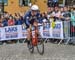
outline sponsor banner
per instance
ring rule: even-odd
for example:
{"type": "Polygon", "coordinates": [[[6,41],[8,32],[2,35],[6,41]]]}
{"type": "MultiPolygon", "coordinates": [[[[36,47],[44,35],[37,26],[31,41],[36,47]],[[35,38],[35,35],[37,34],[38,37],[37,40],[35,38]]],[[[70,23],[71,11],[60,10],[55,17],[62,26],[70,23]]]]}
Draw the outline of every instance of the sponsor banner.
{"type": "Polygon", "coordinates": [[[0,40],[3,40],[4,36],[4,32],[3,34],[4,31],[3,28],[0,28],[0,40]]]}
{"type": "Polygon", "coordinates": [[[50,29],[51,27],[49,23],[47,23],[43,25],[43,37],[46,38],[50,38],[51,36],[50,29]]]}
{"type": "MultiPolygon", "coordinates": [[[[52,23],[48,24],[47,22],[44,26],[43,24],[43,38],[52,38],[59,39],[63,39],[64,38],[63,35],[63,23],[61,22],[55,22],[53,27],[52,23]]],[[[41,29],[41,31],[42,31],[42,30],[41,29]]]]}
{"type": "Polygon", "coordinates": [[[52,38],[61,39],[65,38],[63,36],[63,23],[61,22],[55,22],[55,27],[51,29],[52,33],[52,38]]]}
{"type": "Polygon", "coordinates": [[[25,27],[26,26],[21,26],[21,38],[27,38],[28,33],[25,27]]]}
{"type": "Polygon", "coordinates": [[[19,28],[18,30],[19,26],[6,26],[8,27],[4,27],[4,38],[5,40],[16,39],[18,38],[19,30],[18,32],[19,28]]]}
{"type": "MultiPolygon", "coordinates": [[[[20,25],[15,25],[17,26],[13,26],[1,27],[0,30],[0,41],[5,40],[19,39],[23,38],[27,38],[28,33],[25,27],[26,26],[20,25]]],[[[42,26],[43,25],[39,25],[38,29],[39,31],[40,37],[43,38],[50,38],[63,39],[64,38],[63,35],[63,23],[61,22],[55,22],[55,26],[53,27],[52,28],[51,24],[47,23],[42,26]]]]}

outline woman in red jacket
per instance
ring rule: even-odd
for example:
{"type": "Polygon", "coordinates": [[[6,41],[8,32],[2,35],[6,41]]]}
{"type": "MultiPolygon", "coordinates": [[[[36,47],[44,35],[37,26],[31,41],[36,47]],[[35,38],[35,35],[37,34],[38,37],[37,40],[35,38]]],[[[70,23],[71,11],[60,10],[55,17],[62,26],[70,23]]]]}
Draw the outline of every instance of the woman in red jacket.
{"type": "Polygon", "coordinates": [[[8,26],[12,26],[15,25],[15,22],[12,16],[10,16],[8,22],[8,26]]]}

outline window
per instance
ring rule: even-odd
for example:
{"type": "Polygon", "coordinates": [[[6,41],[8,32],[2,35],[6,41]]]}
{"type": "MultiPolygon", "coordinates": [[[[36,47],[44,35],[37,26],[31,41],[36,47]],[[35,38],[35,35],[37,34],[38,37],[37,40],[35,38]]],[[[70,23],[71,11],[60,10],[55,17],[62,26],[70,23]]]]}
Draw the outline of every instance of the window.
{"type": "Polygon", "coordinates": [[[59,0],[59,5],[61,6],[65,6],[65,0],[59,0]]]}
{"type": "Polygon", "coordinates": [[[30,0],[19,0],[20,6],[28,6],[28,4],[32,1],[30,0]]]}
{"type": "Polygon", "coordinates": [[[65,4],[68,5],[75,5],[75,0],[65,0],[65,4]]]}
{"type": "Polygon", "coordinates": [[[59,4],[63,4],[63,0],[59,0],[59,4]]]}
{"type": "Polygon", "coordinates": [[[0,0],[0,3],[4,3],[4,5],[7,5],[8,4],[8,0],[0,0]]]}

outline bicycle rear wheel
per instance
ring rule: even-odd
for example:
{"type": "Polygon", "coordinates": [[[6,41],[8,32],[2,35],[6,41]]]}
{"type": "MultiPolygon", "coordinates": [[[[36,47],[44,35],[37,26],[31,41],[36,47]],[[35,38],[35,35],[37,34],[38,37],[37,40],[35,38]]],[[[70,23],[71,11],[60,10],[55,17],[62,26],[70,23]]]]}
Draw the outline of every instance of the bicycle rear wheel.
{"type": "Polygon", "coordinates": [[[43,39],[39,38],[41,39],[38,39],[37,50],[40,55],[43,55],[44,53],[44,43],[43,39]]]}

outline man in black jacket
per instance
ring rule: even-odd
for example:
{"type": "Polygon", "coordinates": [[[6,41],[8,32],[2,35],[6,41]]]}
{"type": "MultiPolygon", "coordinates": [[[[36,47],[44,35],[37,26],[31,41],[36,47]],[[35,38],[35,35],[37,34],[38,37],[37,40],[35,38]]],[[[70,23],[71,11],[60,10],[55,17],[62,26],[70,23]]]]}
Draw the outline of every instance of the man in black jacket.
{"type": "Polygon", "coordinates": [[[53,5],[53,0],[48,0],[47,2],[47,6],[50,7],[54,6],[53,5]]]}

